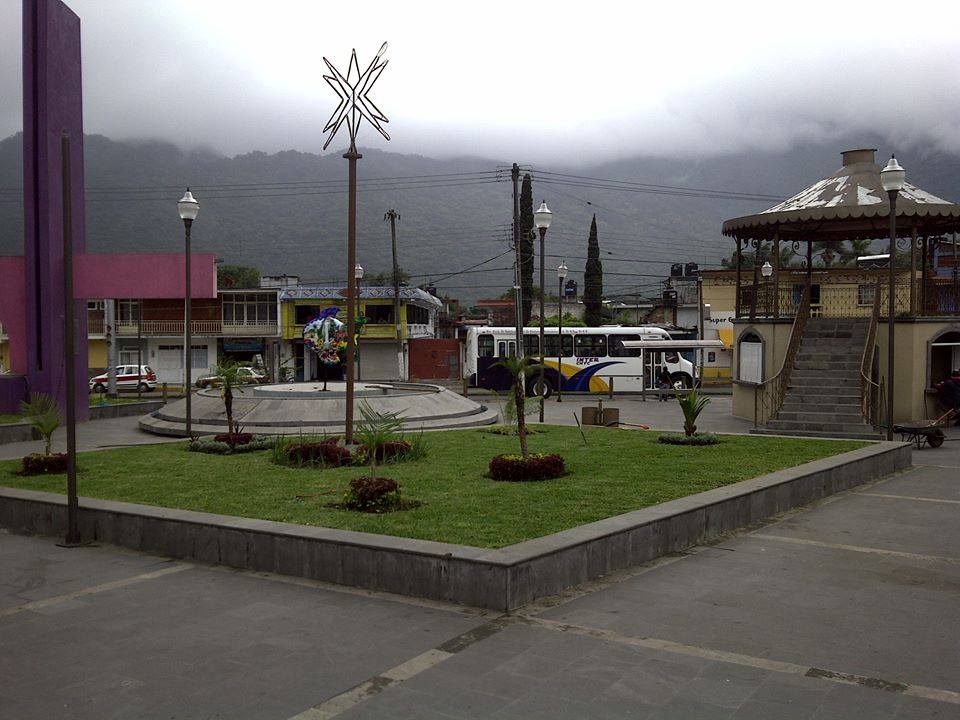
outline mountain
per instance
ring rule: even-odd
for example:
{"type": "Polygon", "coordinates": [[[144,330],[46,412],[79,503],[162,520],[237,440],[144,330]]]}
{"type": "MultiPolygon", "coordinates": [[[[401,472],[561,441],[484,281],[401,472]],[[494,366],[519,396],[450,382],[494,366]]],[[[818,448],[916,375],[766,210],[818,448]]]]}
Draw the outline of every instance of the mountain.
{"type": "MultiPolygon", "coordinates": [[[[183,233],[175,203],[188,184],[202,205],[193,233],[194,250],[214,252],[226,262],[258,266],[264,274],[293,274],[310,281],[337,282],[345,273],[347,163],[338,152],[322,155],[292,151],[224,157],[207,151],[184,151],[167,142],[121,142],[93,134],[85,138],[87,247],[89,252],[181,250],[183,233]]],[[[535,200],[546,199],[555,216],[547,237],[547,284],[556,284],[555,268],[563,258],[581,283],[591,216],[597,214],[607,294],[641,289],[652,293],[672,262],[694,261],[711,266],[733,251],[733,243],[719,233],[724,219],[760,211],[777,201],[686,196],[682,191],[629,192],[597,188],[593,177],[684,188],[698,188],[787,197],[839,168],[841,150],[866,146],[890,148],[882,137],[838,138],[832,143],[799,145],[783,152],[759,151],[700,158],[635,157],[589,166],[570,167],[564,164],[533,167],[535,200]]],[[[371,274],[390,268],[390,233],[382,215],[393,207],[402,214],[398,227],[400,264],[413,275],[412,283],[436,281],[438,289],[465,300],[499,295],[513,283],[509,245],[512,199],[507,161],[471,157],[439,159],[364,149],[358,164],[358,259],[371,274]],[[500,254],[504,255],[464,274],[440,279],[500,254]]],[[[22,135],[0,140],[0,254],[22,253],[22,203],[17,199],[22,180],[22,135]]],[[[960,199],[960,157],[930,154],[901,157],[911,182],[953,201],[960,199]]]]}

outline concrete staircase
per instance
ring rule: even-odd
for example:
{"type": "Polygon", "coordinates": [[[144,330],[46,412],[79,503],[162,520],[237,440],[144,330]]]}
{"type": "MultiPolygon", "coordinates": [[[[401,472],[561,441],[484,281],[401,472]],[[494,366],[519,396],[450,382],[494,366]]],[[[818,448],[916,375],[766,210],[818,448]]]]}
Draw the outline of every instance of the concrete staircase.
{"type": "Polygon", "coordinates": [[[765,427],[752,430],[755,434],[772,434],[853,439],[880,439],[880,434],[864,420],[861,410],[860,366],[869,328],[870,318],[809,318],[806,323],[783,405],[775,418],[769,421],[765,427]]]}

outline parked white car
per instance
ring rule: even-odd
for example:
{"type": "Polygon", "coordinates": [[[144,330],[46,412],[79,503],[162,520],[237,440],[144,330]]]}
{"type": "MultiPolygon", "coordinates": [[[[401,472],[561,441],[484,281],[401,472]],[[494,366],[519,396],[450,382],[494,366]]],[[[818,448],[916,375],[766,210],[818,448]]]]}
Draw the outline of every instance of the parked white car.
{"type": "MultiPolygon", "coordinates": [[[[116,385],[118,390],[130,390],[135,391],[139,388],[142,392],[153,391],[157,385],[157,376],[150,366],[141,365],[139,376],[136,365],[124,365],[116,367],[116,385]]],[[[108,391],[108,374],[105,372],[90,379],[89,384],[90,391],[100,393],[108,391]]]]}

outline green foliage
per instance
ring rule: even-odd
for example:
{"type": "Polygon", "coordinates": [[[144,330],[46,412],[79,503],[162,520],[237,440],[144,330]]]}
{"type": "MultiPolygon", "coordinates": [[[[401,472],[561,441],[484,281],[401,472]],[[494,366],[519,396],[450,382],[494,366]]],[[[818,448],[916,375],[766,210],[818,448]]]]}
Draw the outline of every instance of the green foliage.
{"type": "Polygon", "coordinates": [[[22,415],[41,436],[45,442],[44,454],[49,456],[51,452],[52,436],[61,424],[62,420],[58,407],[50,395],[43,393],[32,393],[29,401],[22,401],[20,406],[22,415]]]}
{"type": "Polygon", "coordinates": [[[677,400],[680,406],[684,416],[684,432],[687,437],[693,436],[696,432],[696,421],[703,410],[710,402],[710,398],[706,396],[701,396],[694,388],[687,393],[683,393],[679,394],[677,400]]]}
{"type": "Polygon", "coordinates": [[[602,305],[603,283],[603,274],[597,230],[596,216],[594,215],[591,224],[588,242],[587,259],[584,275],[583,301],[584,305],[584,321],[586,326],[597,327],[603,323],[603,309],[602,305]]]}
{"type": "Polygon", "coordinates": [[[534,267],[535,263],[534,252],[534,240],[536,236],[532,188],[532,180],[530,174],[525,174],[522,179],[519,201],[519,222],[521,283],[522,307],[522,321],[524,325],[529,325],[532,312],[534,267]]]}
{"type": "MultiPolygon", "coordinates": [[[[581,319],[576,317],[568,312],[564,312],[563,317],[563,328],[578,327],[585,327],[586,323],[581,319]]],[[[545,326],[557,327],[559,318],[556,315],[546,317],[544,322],[545,326]]]]}
{"type": "Polygon", "coordinates": [[[514,403],[514,419],[516,423],[518,437],[521,448],[521,454],[525,457],[529,454],[526,436],[526,412],[525,381],[539,365],[533,358],[525,356],[508,356],[496,364],[506,369],[513,379],[512,388],[512,399],[514,403]]]}
{"type": "Polygon", "coordinates": [[[240,369],[246,366],[244,363],[228,360],[222,363],[217,365],[214,372],[220,378],[221,394],[224,403],[227,420],[228,430],[228,434],[233,435],[236,431],[233,419],[233,389],[241,384],[240,379],[240,369]]]}
{"type": "Polygon", "coordinates": [[[376,480],[377,458],[381,448],[390,442],[396,440],[398,431],[402,428],[403,422],[399,412],[389,412],[381,413],[374,410],[367,401],[362,401],[359,406],[362,419],[357,425],[355,436],[367,450],[367,455],[370,463],[371,479],[376,480]]]}
{"type": "Polygon", "coordinates": [[[219,265],[217,268],[217,284],[219,289],[235,289],[260,288],[261,273],[259,269],[253,267],[238,265],[219,265]]]}
{"type": "Polygon", "coordinates": [[[264,437],[256,437],[249,442],[240,444],[224,442],[209,438],[198,438],[191,440],[188,446],[188,451],[222,455],[228,455],[245,453],[271,449],[274,445],[274,440],[264,437]]]}
{"type": "Polygon", "coordinates": [[[678,433],[666,433],[658,436],[657,441],[662,444],[685,446],[702,446],[715,445],[720,443],[720,439],[715,435],[710,433],[698,433],[690,436],[678,433]]]}

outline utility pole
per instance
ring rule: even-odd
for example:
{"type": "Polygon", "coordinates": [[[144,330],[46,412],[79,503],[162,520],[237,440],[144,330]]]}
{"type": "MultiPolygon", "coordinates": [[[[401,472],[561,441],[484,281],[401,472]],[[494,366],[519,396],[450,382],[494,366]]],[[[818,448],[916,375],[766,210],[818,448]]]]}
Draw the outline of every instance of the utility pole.
{"type": "Polygon", "coordinates": [[[74,312],[75,306],[73,282],[74,269],[73,262],[71,164],[70,160],[71,140],[69,133],[64,132],[61,139],[62,185],[62,201],[64,288],[64,359],[66,403],[67,491],[67,527],[64,547],[76,546],[80,544],[76,457],[76,389],[74,312]]]}
{"type": "Polygon", "coordinates": [[[398,380],[404,381],[404,357],[401,316],[401,309],[399,285],[399,273],[396,228],[396,222],[400,220],[400,215],[394,208],[385,213],[384,219],[390,221],[391,231],[392,257],[394,300],[394,313],[397,349],[398,371],[398,380]]]}
{"type": "Polygon", "coordinates": [[[105,334],[107,349],[107,365],[108,389],[107,394],[109,398],[117,398],[117,365],[116,342],[114,328],[114,324],[116,316],[115,309],[115,304],[113,299],[103,299],[104,308],[105,334]]]}
{"type": "Polygon", "coordinates": [[[515,276],[514,287],[515,309],[516,341],[516,349],[517,357],[522,357],[524,353],[522,319],[521,270],[520,236],[519,217],[519,166],[516,162],[512,164],[511,174],[513,197],[513,237],[515,253],[515,276]]]}

